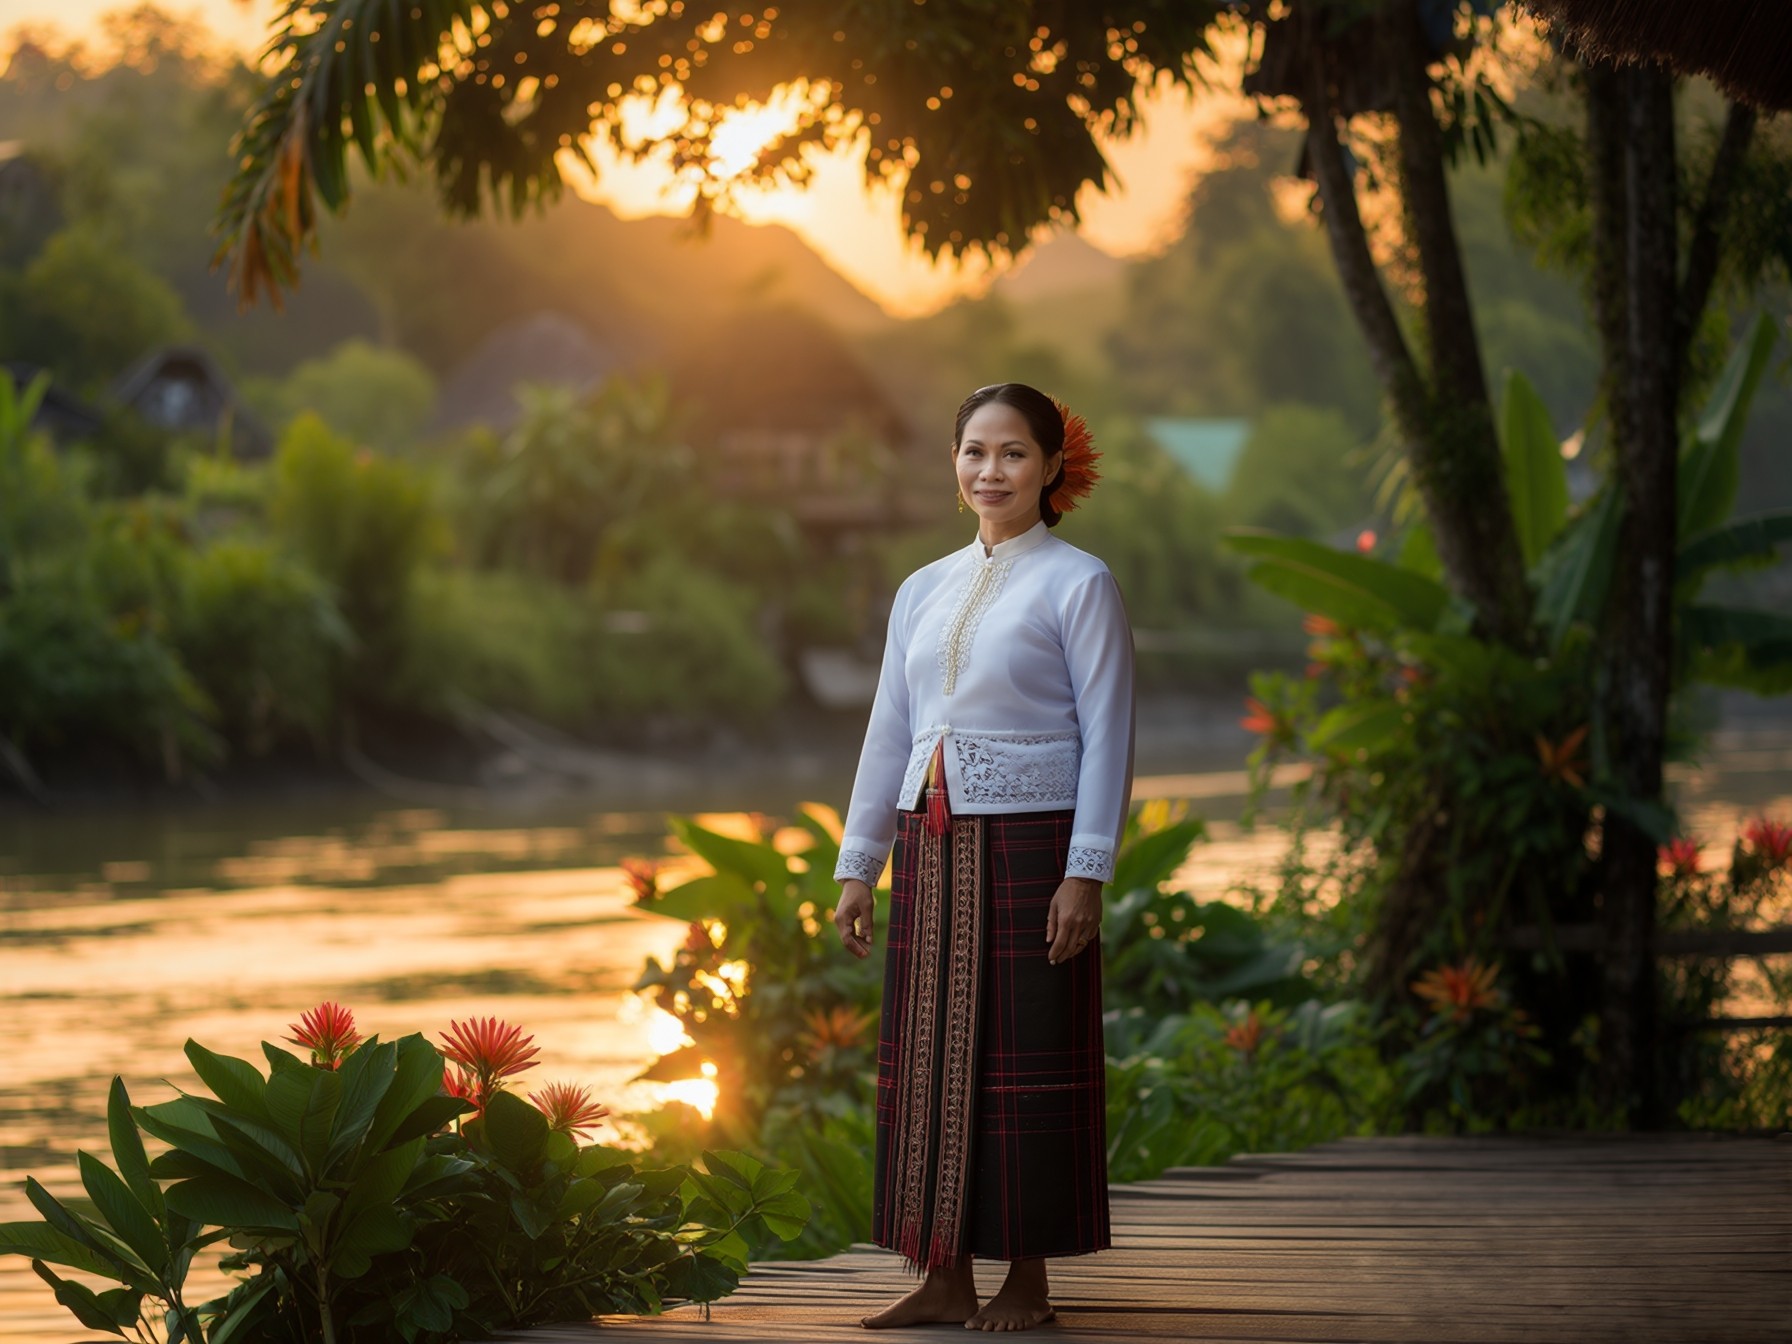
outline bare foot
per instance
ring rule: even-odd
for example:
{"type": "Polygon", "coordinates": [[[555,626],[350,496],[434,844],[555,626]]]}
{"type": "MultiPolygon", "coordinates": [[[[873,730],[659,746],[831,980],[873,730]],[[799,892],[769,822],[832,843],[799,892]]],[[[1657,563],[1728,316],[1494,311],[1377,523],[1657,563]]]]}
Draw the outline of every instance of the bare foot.
{"type": "Polygon", "coordinates": [[[965,1321],[966,1328],[987,1331],[1013,1331],[1030,1329],[1056,1318],[1049,1300],[1047,1276],[1043,1259],[1015,1261],[1001,1290],[990,1302],[965,1321]]]}
{"type": "Polygon", "coordinates": [[[896,1328],[921,1324],[966,1323],[978,1307],[974,1279],[968,1262],[962,1266],[931,1271],[919,1286],[881,1311],[862,1318],[860,1324],[869,1329],[896,1328]]]}

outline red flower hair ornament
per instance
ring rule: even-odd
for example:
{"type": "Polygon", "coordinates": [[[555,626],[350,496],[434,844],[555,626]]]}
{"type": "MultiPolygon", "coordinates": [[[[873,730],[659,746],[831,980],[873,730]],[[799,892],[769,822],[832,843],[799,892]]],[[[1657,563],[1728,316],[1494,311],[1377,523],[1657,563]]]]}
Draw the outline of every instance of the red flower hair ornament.
{"type": "Polygon", "coordinates": [[[1062,479],[1049,495],[1049,506],[1061,515],[1077,508],[1077,502],[1088,495],[1101,476],[1096,464],[1102,454],[1093,447],[1092,437],[1082,416],[1073,414],[1062,401],[1051,398],[1063,418],[1064,428],[1062,479]]]}

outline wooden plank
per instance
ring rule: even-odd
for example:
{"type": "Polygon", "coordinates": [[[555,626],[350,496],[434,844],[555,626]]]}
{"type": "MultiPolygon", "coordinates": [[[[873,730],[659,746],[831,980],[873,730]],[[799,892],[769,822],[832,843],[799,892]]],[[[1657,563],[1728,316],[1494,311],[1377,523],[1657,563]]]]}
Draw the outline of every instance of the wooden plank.
{"type": "MultiPolygon", "coordinates": [[[[1058,1332],[1086,1344],[1144,1344],[1157,1340],[1252,1344],[1535,1344],[1542,1340],[1619,1344],[1786,1344],[1792,1313],[1792,1142],[1692,1135],[1348,1139],[1292,1154],[1257,1154],[1219,1168],[1183,1169],[1113,1192],[1114,1249],[1051,1264],[1058,1332]]],[[[734,1296],[715,1306],[707,1322],[691,1307],[651,1319],[615,1318],[534,1329],[500,1337],[515,1344],[596,1344],[598,1329],[640,1331],[636,1344],[865,1341],[857,1318],[910,1288],[915,1281],[891,1253],[860,1244],[828,1260],[757,1266],[734,1296]]],[[[961,1326],[902,1331],[904,1339],[963,1338],[961,1326]]],[[[985,1296],[999,1284],[1001,1265],[984,1263],[977,1270],[985,1296]]]]}

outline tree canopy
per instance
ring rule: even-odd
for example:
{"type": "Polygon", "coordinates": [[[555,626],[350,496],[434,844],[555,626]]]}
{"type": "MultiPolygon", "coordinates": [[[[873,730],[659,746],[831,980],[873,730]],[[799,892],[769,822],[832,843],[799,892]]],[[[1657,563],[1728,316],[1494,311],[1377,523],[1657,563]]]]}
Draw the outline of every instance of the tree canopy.
{"type": "Polygon", "coordinates": [[[369,165],[426,162],[449,209],[470,214],[488,201],[515,210],[560,194],[567,153],[596,166],[585,139],[594,133],[635,155],[665,154],[675,173],[698,184],[701,210],[737,186],[804,180],[804,149],[863,139],[870,178],[905,178],[902,227],[933,254],[1018,250],[1039,224],[1076,217],[1078,190],[1108,178],[1098,136],[1130,131],[1142,88],[1160,74],[1187,86],[1225,4],[1212,0],[1133,0],[1129,3],[900,3],[869,6],[850,0],[804,0],[726,10],[669,0],[612,7],[608,0],[294,0],[268,48],[277,63],[244,130],[220,226],[233,280],[245,302],[279,294],[296,281],[298,249],[314,237],[318,203],[339,210],[349,196],[348,160],[355,149],[369,165]],[[777,99],[793,120],[742,173],[718,174],[716,140],[732,110],[777,99]],[[636,118],[653,102],[675,120],[648,139],[637,135],[636,118]]]}

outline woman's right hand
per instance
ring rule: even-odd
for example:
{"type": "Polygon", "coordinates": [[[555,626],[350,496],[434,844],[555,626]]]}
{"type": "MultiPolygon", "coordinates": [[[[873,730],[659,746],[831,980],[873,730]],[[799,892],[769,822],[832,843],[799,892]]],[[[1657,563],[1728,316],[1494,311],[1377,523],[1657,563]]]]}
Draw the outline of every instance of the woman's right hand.
{"type": "Polygon", "coordinates": [[[834,920],[843,945],[855,956],[862,959],[869,955],[873,938],[874,901],[869,886],[861,880],[848,878],[843,881],[840,901],[834,913],[834,920]]]}

